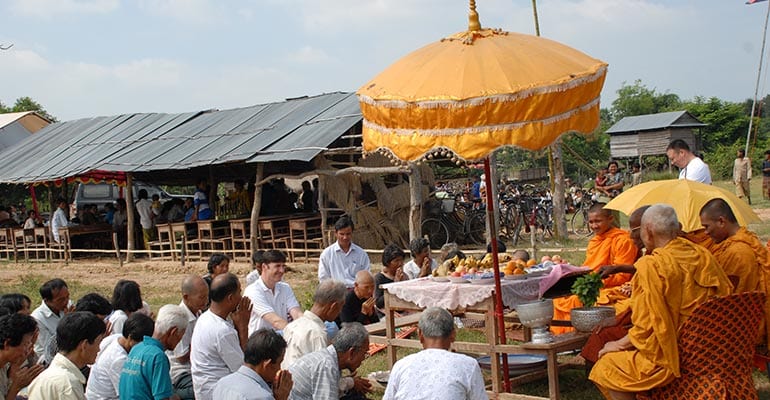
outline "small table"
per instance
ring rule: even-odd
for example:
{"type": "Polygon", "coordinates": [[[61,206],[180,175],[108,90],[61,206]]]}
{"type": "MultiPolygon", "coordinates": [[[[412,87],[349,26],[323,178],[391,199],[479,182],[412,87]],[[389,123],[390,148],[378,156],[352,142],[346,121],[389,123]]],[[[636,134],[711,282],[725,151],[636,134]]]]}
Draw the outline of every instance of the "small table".
{"type": "MultiPolygon", "coordinates": [[[[387,344],[388,361],[391,369],[396,360],[396,347],[422,348],[418,341],[409,339],[399,339],[395,337],[396,320],[395,315],[397,311],[421,311],[426,308],[436,306],[446,308],[455,313],[485,320],[485,335],[488,343],[455,342],[452,346],[453,350],[473,353],[488,354],[491,358],[492,391],[488,392],[491,398],[504,399],[528,398],[533,399],[538,397],[520,395],[503,392],[501,377],[502,371],[499,355],[504,354],[543,354],[547,360],[547,375],[549,382],[549,399],[559,400],[558,365],[557,356],[559,352],[580,349],[587,340],[588,334],[574,333],[558,336],[553,343],[545,344],[526,343],[518,345],[499,344],[500,330],[505,327],[499,327],[494,316],[494,284],[483,284],[479,285],[467,283],[434,282],[430,277],[384,285],[385,293],[385,338],[372,339],[373,343],[381,342],[387,344]]],[[[539,298],[549,287],[559,281],[547,275],[519,280],[503,280],[501,287],[504,304],[509,307],[539,298]]]]}

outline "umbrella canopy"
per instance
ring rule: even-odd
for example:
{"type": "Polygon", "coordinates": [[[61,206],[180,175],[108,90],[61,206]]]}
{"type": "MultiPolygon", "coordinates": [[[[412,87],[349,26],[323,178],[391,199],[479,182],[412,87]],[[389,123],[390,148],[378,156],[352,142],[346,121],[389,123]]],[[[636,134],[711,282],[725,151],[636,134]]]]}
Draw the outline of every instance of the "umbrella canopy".
{"type": "Polygon", "coordinates": [[[672,206],[675,210],[685,232],[689,232],[702,228],[699,215],[701,208],[710,200],[716,198],[722,198],[729,204],[739,224],[745,227],[748,223],[761,221],[748,204],[730,192],[718,187],[684,179],[652,181],[635,186],[619,195],[609,202],[605,207],[611,209],[621,211],[628,215],[641,206],[662,203],[672,206]]]}
{"type": "Polygon", "coordinates": [[[436,150],[450,150],[459,158],[466,160],[480,160],[502,145],[514,145],[533,150],[542,149],[567,131],[591,132],[599,123],[599,96],[604,82],[607,64],[557,42],[539,37],[490,29],[471,28],[417,50],[397,61],[359,89],[358,94],[364,119],[363,138],[365,152],[387,150],[403,161],[415,161],[436,150]]]}

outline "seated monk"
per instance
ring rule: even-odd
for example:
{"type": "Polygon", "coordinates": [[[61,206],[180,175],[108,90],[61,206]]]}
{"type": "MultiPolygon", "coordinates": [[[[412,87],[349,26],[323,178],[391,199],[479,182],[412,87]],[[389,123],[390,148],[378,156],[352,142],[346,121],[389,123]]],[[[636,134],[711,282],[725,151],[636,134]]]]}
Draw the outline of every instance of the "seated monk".
{"type": "MultiPolygon", "coordinates": [[[[595,235],[588,243],[584,265],[592,268],[593,272],[598,272],[600,267],[608,265],[622,265],[632,264],[636,259],[638,250],[627,232],[613,226],[614,218],[611,211],[603,208],[605,203],[596,203],[588,210],[589,226],[595,235]]],[[[583,306],[575,294],[564,298],[554,299],[554,320],[570,320],[570,310],[583,306]]],[[[597,304],[602,304],[606,305],[612,303],[609,298],[610,290],[622,285],[630,280],[631,275],[627,273],[618,273],[604,279],[604,287],[601,291],[597,304]]],[[[573,330],[573,328],[557,327],[551,327],[552,332],[556,334],[565,333],[573,330]]]]}
{"type": "MultiPolygon", "coordinates": [[[[730,205],[722,199],[711,199],[700,209],[700,218],[705,231],[713,241],[710,250],[730,279],[735,278],[734,285],[734,292],[739,293],[751,291],[761,291],[767,293],[770,275],[770,252],[760,241],[756,234],[739,225],[730,205]]],[[[766,317],[765,324],[761,329],[760,343],[767,343],[765,332],[769,332],[770,324],[766,317]]],[[[766,303],[765,314],[770,316],[770,309],[766,303]]]]}
{"type": "Polygon", "coordinates": [[[607,399],[636,399],[636,394],[667,384],[680,375],[677,331],[696,307],[712,296],[722,296],[731,293],[732,285],[712,254],[702,247],[678,237],[679,225],[675,211],[670,206],[658,204],[650,207],[642,217],[641,236],[648,253],[635,263],[637,271],[633,278],[633,294],[630,301],[632,327],[626,336],[616,341],[608,342],[600,352],[598,361],[590,372],[589,379],[595,383],[607,399]]]}

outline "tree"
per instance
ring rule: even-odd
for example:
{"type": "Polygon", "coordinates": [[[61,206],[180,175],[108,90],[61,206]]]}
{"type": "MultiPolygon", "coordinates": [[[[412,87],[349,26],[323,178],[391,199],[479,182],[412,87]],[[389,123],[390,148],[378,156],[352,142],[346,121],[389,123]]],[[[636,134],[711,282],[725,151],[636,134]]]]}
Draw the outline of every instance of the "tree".
{"type": "MultiPolygon", "coordinates": [[[[41,105],[29,97],[25,96],[17,99],[10,111],[3,111],[0,107],[0,111],[5,112],[17,112],[34,111],[52,122],[57,122],[56,118],[48,113],[41,105]]],[[[0,106],[2,106],[1,102],[0,106]]]]}
{"type": "Polygon", "coordinates": [[[657,113],[678,110],[682,108],[682,103],[678,95],[670,93],[658,93],[653,89],[648,88],[642,84],[641,80],[636,80],[632,86],[625,83],[616,92],[618,96],[613,102],[610,112],[612,123],[616,122],[624,117],[657,113]]]}

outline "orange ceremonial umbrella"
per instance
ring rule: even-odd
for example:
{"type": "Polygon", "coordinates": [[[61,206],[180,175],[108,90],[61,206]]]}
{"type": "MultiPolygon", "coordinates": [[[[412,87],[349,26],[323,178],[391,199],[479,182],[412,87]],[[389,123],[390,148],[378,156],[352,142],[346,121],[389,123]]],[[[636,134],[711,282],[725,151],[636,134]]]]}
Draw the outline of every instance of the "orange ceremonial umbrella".
{"type": "MultiPolygon", "coordinates": [[[[420,161],[433,155],[452,153],[454,159],[473,161],[484,159],[487,188],[492,186],[488,155],[498,147],[512,145],[532,150],[542,149],[567,131],[591,132],[599,123],[599,98],[605,77],[607,64],[554,41],[534,36],[507,32],[497,29],[482,29],[475,8],[475,0],[470,0],[469,29],[421,48],[400,59],[360,88],[357,92],[363,116],[363,148],[365,152],[381,151],[404,162],[420,161]]],[[[503,309],[496,240],[491,240],[494,267],[496,275],[496,315],[499,326],[503,327],[503,309]]],[[[494,231],[492,190],[486,190],[489,226],[494,231]]],[[[510,390],[509,374],[504,371],[505,389],[510,390]]],[[[503,368],[507,372],[507,357],[503,357],[503,368]]],[[[505,343],[504,328],[500,340],[505,343]]]]}

